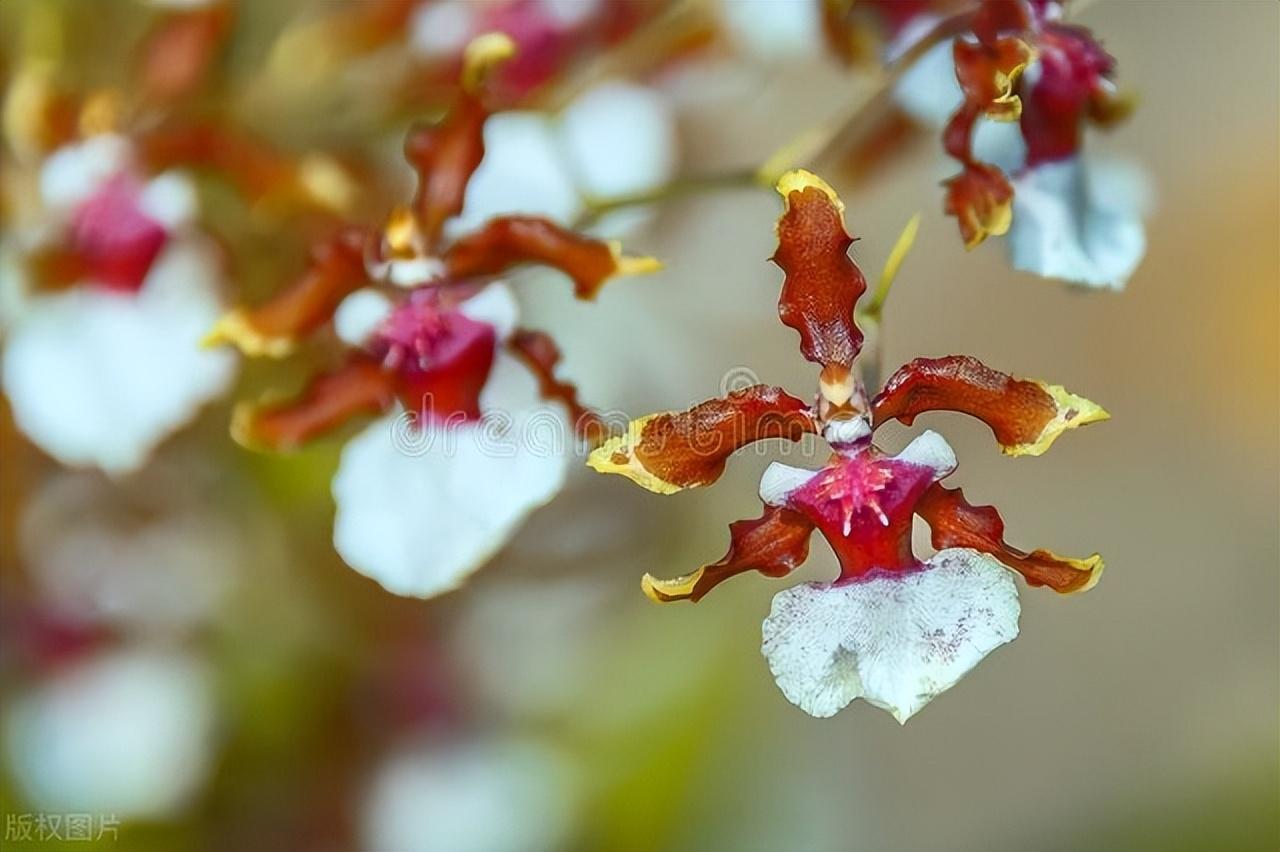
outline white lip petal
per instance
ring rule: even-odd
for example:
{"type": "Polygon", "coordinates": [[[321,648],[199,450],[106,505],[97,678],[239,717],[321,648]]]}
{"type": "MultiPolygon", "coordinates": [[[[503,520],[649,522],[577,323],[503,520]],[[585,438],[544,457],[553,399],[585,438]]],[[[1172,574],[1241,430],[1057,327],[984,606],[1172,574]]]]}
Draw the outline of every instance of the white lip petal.
{"type": "Polygon", "coordinates": [[[764,503],[773,506],[784,506],[790,494],[814,477],[819,471],[793,467],[779,462],[772,462],[766,469],[761,479],[759,487],[759,496],[764,503]]]}
{"type": "Polygon", "coordinates": [[[507,340],[515,330],[519,320],[519,305],[511,289],[504,282],[493,282],[478,293],[461,304],[458,309],[463,315],[475,321],[485,323],[494,327],[499,340],[507,340]]]}
{"type": "Polygon", "coordinates": [[[918,436],[894,458],[898,461],[905,462],[933,469],[937,479],[943,478],[956,470],[957,460],[953,450],[945,439],[939,434],[931,430],[926,430],[918,436]]]}
{"type": "Polygon", "coordinates": [[[122,818],[157,819],[179,811],[204,782],[210,767],[214,719],[212,685],[207,668],[192,658],[160,650],[132,650],[107,653],[63,671],[17,699],[5,715],[4,736],[9,765],[29,807],[38,811],[63,814],[104,813],[122,818]]]}
{"type": "Polygon", "coordinates": [[[389,416],[373,423],[346,445],[332,486],[337,508],[334,526],[334,545],[347,564],[397,594],[428,598],[454,588],[498,551],[531,511],[549,501],[563,485],[572,444],[572,430],[562,409],[539,402],[533,378],[511,357],[499,354],[480,403],[487,418],[476,424],[428,424],[420,429],[409,428],[406,414],[389,416]]]}
{"type": "Polygon", "coordinates": [[[1146,201],[1144,180],[1136,169],[1118,164],[1086,164],[1079,157],[1034,167],[1016,179],[1012,225],[1006,239],[1013,265],[1020,270],[1094,287],[1121,289],[1142,260],[1146,245],[1142,216],[1146,201]]]}
{"type": "Polygon", "coordinates": [[[830,717],[858,697],[891,713],[901,724],[954,684],[995,648],[1017,637],[1020,608],[1016,587],[1009,572],[997,560],[973,550],[957,548],[940,551],[919,571],[838,584],[807,583],[779,592],[763,625],[763,653],[785,697],[814,717],[830,717]]]}
{"type": "Polygon", "coordinates": [[[88,285],[32,301],[21,322],[13,328],[4,351],[3,384],[19,428],[40,447],[66,465],[93,465],[113,474],[125,474],[139,467],[158,443],[189,420],[202,405],[220,394],[233,379],[237,358],[226,350],[203,350],[198,343],[222,312],[216,258],[206,244],[193,238],[170,244],[156,261],[141,290],[135,295],[107,292],[88,285]]]}

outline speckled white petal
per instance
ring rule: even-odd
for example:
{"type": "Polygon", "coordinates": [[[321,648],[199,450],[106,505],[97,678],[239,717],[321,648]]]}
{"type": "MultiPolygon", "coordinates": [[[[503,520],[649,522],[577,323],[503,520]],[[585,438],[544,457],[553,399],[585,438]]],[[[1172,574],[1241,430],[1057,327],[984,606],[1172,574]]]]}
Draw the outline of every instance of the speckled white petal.
{"type": "Polygon", "coordinates": [[[579,806],[579,782],[575,764],[562,752],[535,740],[511,738],[459,743],[426,744],[398,749],[375,773],[361,813],[362,848],[392,852],[548,852],[565,848],[570,840],[579,806]]]}
{"type": "Polygon", "coordinates": [[[460,305],[458,310],[469,319],[493,326],[499,340],[507,340],[515,330],[519,320],[519,305],[512,290],[504,283],[499,281],[487,285],[483,290],[460,305]]]}
{"type": "Polygon", "coordinates": [[[589,197],[607,197],[641,192],[663,184],[674,176],[678,158],[674,113],[665,98],[654,89],[617,80],[600,83],[577,98],[560,115],[559,132],[566,159],[572,166],[580,190],[589,197]]]}
{"type": "Polygon", "coordinates": [[[53,813],[102,813],[124,818],[158,819],[178,812],[205,781],[210,767],[214,718],[212,683],[206,667],[190,657],[159,650],[130,650],[108,653],[66,669],[16,699],[5,714],[4,737],[9,768],[30,810],[53,813]]]}
{"type": "Polygon", "coordinates": [[[334,314],[333,320],[335,333],[341,341],[352,347],[362,347],[377,328],[394,311],[391,299],[381,291],[370,287],[366,287],[353,292],[342,300],[334,314]]]}
{"type": "Polygon", "coordinates": [[[858,697],[889,712],[902,724],[938,695],[952,686],[995,648],[1017,637],[1020,608],[1012,574],[994,559],[971,549],[955,548],[938,552],[921,571],[837,584],[809,583],[787,589],[775,596],[770,614],[763,624],[763,652],[779,686],[787,699],[814,717],[830,717],[858,697]]]}
{"type": "Polygon", "coordinates": [[[752,56],[776,60],[812,55],[821,50],[823,38],[819,4],[803,0],[720,0],[720,13],[727,28],[736,43],[752,56]]]}
{"type": "Polygon", "coordinates": [[[158,443],[192,418],[201,406],[221,393],[233,378],[237,358],[226,350],[203,350],[198,343],[222,312],[216,257],[207,243],[193,237],[169,244],[155,264],[137,295],[114,293],[86,286],[35,300],[11,333],[4,351],[3,384],[19,428],[41,448],[65,464],[96,466],[111,474],[124,474],[139,467],[158,443]]]}
{"type": "Polygon", "coordinates": [[[128,167],[132,159],[132,147],[126,139],[113,133],[92,136],[81,142],[62,147],[49,156],[43,164],[40,175],[40,193],[42,201],[52,211],[66,212],[87,199],[109,178],[128,167]]]}
{"type": "Polygon", "coordinates": [[[932,468],[936,479],[944,478],[956,469],[957,460],[953,450],[948,443],[940,434],[927,429],[909,443],[899,454],[895,456],[895,460],[932,468]]]}
{"type": "Polygon", "coordinates": [[[773,506],[784,506],[790,494],[818,474],[818,471],[795,467],[778,462],[772,462],[763,473],[759,486],[759,496],[765,504],[773,506]]]}
{"type": "Polygon", "coordinates": [[[332,486],[337,508],[334,531],[335,548],[347,563],[394,593],[425,598],[453,589],[499,550],[531,511],[549,501],[564,484],[571,445],[571,428],[562,409],[539,401],[535,381],[513,358],[500,353],[480,402],[486,418],[478,424],[429,424],[421,429],[409,428],[406,414],[388,416],[373,423],[346,445],[332,486]]]}
{"type": "Polygon", "coordinates": [[[1142,216],[1146,201],[1144,180],[1136,169],[1118,164],[1099,165],[1076,158],[1037,166],[1016,179],[1012,226],[1006,238],[1013,265],[1020,270],[1094,287],[1121,289],[1136,269],[1145,252],[1146,242],[1142,216]]]}
{"type": "Polygon", "coordinates": [[[462,214],[446,224],[446,234],[452,238],[476,229],[495,216],[510,214],[544,215],[562,224],[569,224],[581,211],[581,201],[571,173],[562,153],[551,121],[540,113],[512,111],[495,113],[486,123],[484,129],[485,155],[467,187],[462,214]]]}

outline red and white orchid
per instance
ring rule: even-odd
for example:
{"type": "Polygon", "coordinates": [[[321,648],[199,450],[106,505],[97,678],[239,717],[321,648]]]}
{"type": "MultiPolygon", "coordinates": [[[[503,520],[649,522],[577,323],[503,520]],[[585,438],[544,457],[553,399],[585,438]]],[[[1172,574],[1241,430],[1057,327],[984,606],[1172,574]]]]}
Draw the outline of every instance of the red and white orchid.
{"type": "Polygon", "coordinates": [[[1096,583],[1104,564],[1098,556],[1076,561],[1042,550],[1026,553],[1004,543],[1002,521],[994,509],[967,504],[960,492],[940,483],[956,469],[955,454],[940,435],[926,430],[896,456],[883,451],[873,442],[876,430],[891,419],[910,424],[919,414],[940,410],[964,412],[987,422],[1006,455],[1039,455],[1064,431],[1107,418],[1102,408],[1055,385],[1010,377],[966,356],[914,360],[898,370],[871,400],[855,369],[863,338],[854,320],[854,308],[867,284],[850,257],[841,201],[825,182],[806,171],[785,174],[776,185],[785,202],[774,259],[786,274],[778,307],[781,321],[799,332],[803,357],[822,368],[812,403],[765,384],[752,386],[690,408],[643,417],[593,451],[588,463],[600,472],[623,474],[652,492],[667,494],[716,482],[732,452],[755,441],[822,436],[833,450],[829,462],[817,471],[773,463],[760,482],[763,515],[730,525],[731,547],[722,559],[669,581],[645,575],[642,588],[655,601],[698,600],[722,581],[746,571],[783,578],[806,560],[811,532],[817,529],[834,549],[841,571],[834,583],[807,583],[778,593],[764,628],[764,653],[786,698],[814,716],[830,716],[859,696],[904,721],[1000,645],[1017,636],[1018,596],[1006,567],[1062,593],[1086,590],[1096,583]],[[923,560],[911,550],[913,516],[928,521],[937,553],[923,560]]]}
{"type": "Polygon", "coordinates": [[[404,152],[419,179],[412,204],[396,208],[379,230],[349,225],[315,250],[306,274],[264,305],[231,311],[212,330],[209,343],[232,342],[249,355],[284,356],[305,337],[330,324],[348,348],[343,365],[313,381],[298,399],[281,404],[240,406],[233,422],[233,435],[243,444],[274,450],[291,449],[360,416],[381,417],[347,444],[332,487],[337,505],[334,544],[348,564],[397,593],[426,597],[451,589],[501,547],[528,513],[554,496],[563,482],[571,429],[592,439],[600,437],[600,421],[577,402],[575,388],[553,376],[559,350],[545,333],[517,328],[517,303],[497,276],[529,262],[559,270],[572,279],[577,297],[590,300],[609,278],[657,270],[654,259],[624,256],[617,244],[583,237],[541,216],[499,215],[477,229],[449,238],[447,224],[462,212],[469,181],[485,159],[486,85],[491,71],[515,51],[511,39],[494,33],[471,43],[457,101],[440,124],[411,129],[404,152]]]}

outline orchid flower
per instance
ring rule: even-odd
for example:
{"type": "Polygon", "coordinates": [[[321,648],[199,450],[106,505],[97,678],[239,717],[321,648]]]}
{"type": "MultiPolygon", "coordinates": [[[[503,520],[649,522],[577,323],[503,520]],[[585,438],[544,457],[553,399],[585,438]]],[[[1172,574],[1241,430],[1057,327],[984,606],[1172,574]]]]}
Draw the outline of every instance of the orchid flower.
{"type": "Polygon", "coordinates": [[[149,178],[132,138],[105,131],[66,142],[38,165],[37,191],[17,192],[15,226],[3,242],[9,269],[5,286],[10,304],[3,354],[3,385],[19,428],[37,445],[66,465],[98,467],[113,475],[138,469],[162,440],[189,421],[202,406],[220,395],[234,378],[236,359],[228,352],[201,351],[197,345],[204,330],[223,311],[224,273],[218,251],[195,224],[197,201],[193,185],[183,173],[171,169],[149,178]]]}
{"type": "MultiPolygon", "coordinates": [[[[915,122],[941,130],[944,150],[963,170],[946,181],[946,212],[956,217],[966,247],[974,248],[989,236],[1008,236],[1007,247],[1014,268],[1086,286],[1121,289],[1145,253],[1144,215],[1148,194],[1142,174],[1128,165],[1096,162],[1084,155],[1084,133],[1087,123],[1109,128],[1129,115],[1133,100],[1118,93],[1112,78],[1116,63],[1087,28],[1062,23],[1066,0],[985,0],[963,3],[946,0],[872,0],[851,5],[837,1],[825,4],[828,44],[846,61],[865,59],[868,44],[879,43],[886,61],[903,63],[904,70],[893,89],[894,102],[915,122]]],[[[888,121],[886,133],[900,128],[888,121]]]]}
{"type": "Polygon", "coordinates": [[[954,67],[964,99],[943,130],[944,148],[964,169],[947,183],[947,213],[956,216],[966,245],[973,248],[987,236],[1008,233],[1011,259],[1016,268],[1089,286],[1120,289],[1135,270],[1146,248],[1140,213],[1144,196],[1135,179],[1110,174],[1105,181],[1080,158],[1086,121],[1110,125],[1128,113],[1129,103],[1118,96],[1110,79],[1115,63],[1086,28],[1059,23],[1063,4],[1054,0],[986,0],[974,15],[971,34],[954,40],[954,67]],[[974,151],[975,124],[982,118],[1018,124],[1022,151],[1004,155],[1013,178],[1011,182],[997,165],[980,161],[974,151]]]}
{"type": "Polygon", "coordinates": [[[453,588],[501,547],[529,512],[551,499],[563,483],[571,427],[592,440],[601,436],[601,422],[578,403],[574,387],[554,377],[559,353],[549,335],[517,327],[518,308],[508,288],[495,278],[520,264],[537,263],[567,274],[579,299],[591,299],[609,278],[656,270],[653,258],[623,256],[618,244],[583,237],[542,217],[517,215],[494,217],[477,229],[449,238],[447,224],[462,211],[469,181],[485,158],[485,87],[491,71],[515,51],[511,39],[494,33],[471,43],[457,100],[441,124],[411,129],[404,151],[419,180],[412,204],[395,208],[381,229],[345,226],[314,251],[306,274],[264,305],[232,311],[215,325],[208,343],[233,343],[249,355],[281,357],[322,326],[331,326],[347,349],[343,365],[315,379],[299,398],[283,403],[239,406],[232,433],[244,445],[271,450],[292,449],[357,417],[380,417],[346,445],[332,488],[337,504],[334,545],[348,564],[398,594],[428,597],[453,588]]]}
{"type": "MultiPolygon", "coordinates": [[[[1040,455],[1065,431],[1108,418],[1103,408],[1056,385],[1011,377],[966,356],[915,359],[898,370],[872,399],[855,369],[863,338],[853,316],[866,279],[851,259],[842,203],[830,186],[812,173],[792,170],[776,184],[785,208],[777,226],[779,246],[773,258],[785,274],[779,305],[779,318],[799,333],[802,356],[819,367],[818,392],[811,402],[773,386],[755,385],[679,412],[658,413],[632,422],[625,434],[611,438],[592,452],[588,463],[599,472],[622,474],[648,490],[665,495],[715,482],[733,451],[758,441],[822,436],[833,452],[825,467],[810,471],[773,462],[760,481],[761,517],[730,524],[730,550],[719,560],[671,580],[645,575],[642,588],[654,601],[698,600],[723,581],[748,570],[783,578],[806,561],[811,531],[817,529],[833,548],[841,570],[836,581],[795,586],[777,594],[763,628],[763,652],[784,696],[813,716],[831,716],[859,696],[904,722],[1018,632],[1019,596],[1006,567],[1022,575],[1028,584],[1066,593],[1092,588],[1104,568],[1100,556],[1071,560],[1042,549],[1026,553],[1004,542],[1003,523],[994,508],[968,504],[960,491],[940,484],[957,468],[954,453],[941,435],[927,430],[894,456],[875,445],[876,430],[893,419],[909,425],[920,414],[942,410],[966,413],[988,423],[1005,455],[1040,455]],[[913,515],[928,521],[937,553],[922,560],[911,549],[913,515]]],[[[906,250],[905,238],[891,256],[880,292],[884,292],[906,250]]]]}

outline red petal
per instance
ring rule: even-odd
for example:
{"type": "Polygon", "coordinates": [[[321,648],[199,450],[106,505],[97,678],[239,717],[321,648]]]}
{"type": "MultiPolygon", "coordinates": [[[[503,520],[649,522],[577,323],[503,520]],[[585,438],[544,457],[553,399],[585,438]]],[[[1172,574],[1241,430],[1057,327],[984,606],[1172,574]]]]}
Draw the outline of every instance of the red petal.
{"type": "Polygon", "coordinates": [[[1011,455],[1038,455],[1044,452],[1063,431],[1105,419],[1110,416],[1095,403],[1070,393],[1060,386],[1016,378],[992,369],[969,356],[949,356],[936,359],[917,359],[900,368],[887,382],[872,404],[873,422],[876,427],[893,418],[910,425],[917,414],[932,411],[956,411],[974,416],[990,426],[1004,453],[1011,455]]]}
{"type": "Polygon", "coordinates": [[[1088,590],[1096,584],[1104,568],[1103,560],[1096,554],[1084,560],[1060,557],[1047,550],[1036,550],[1028,554],[1004,543],[1004,522],[992,506],[973,506],[966,501],[961,489],[948,489],[935,483],[921,498],[916,511],[930,525],[933,546],[938,549],[953,547],[971,548],[991,555],[1022,575],[1031,586],[1047,586],[1060,593],[1070,593],[1088,590]]]}
{"type": "Polygon", "coordinates": [[[779,303],[779,314],[783,323],[797,330],[801,338],[801,352],[809,361],[825,366],[835,363],[849,369],[862,346],[862,334],[854,323],[854,305],[866,288],[865,277],[847,253],[852,241],[845,229],[842,202],[825,182],[809,172],[798,170],[786,173],[777,184],[778,192],[783,196],[785,209],[777,224],[779,246],[772,259],[786,273],[779,303]]]}
{"type": "Polygon", "coordinates": [[[275,450],[291,449],[339,426],[355,415],[375,415],[385,410],[395,398],[393,375],[371,359],[360,355],[334,372],[317,377],[298,399],[285,404],[268,406],[241,405],[237,407],[232,423],[232,434],[236,441],[247,447],[275,450]]]}
{"type": "Polygon", "coordinates": [[[642,588],[649,597],[658,602],[682,600],[698,601],[718,584],[736,575],[753,570],[774,578],[784,577],[803,563],[808,555],[809,541],[813,526],[805,516],[790,509],[765,505],[762,517],[752,520],[742,520],[730,524],[731,543],[728,552],[717,562],[698,569],[691,574],[667,580],[660,580],[646,574],[642,580],[642,588]]]}
{"type": "Polygon", "coordinates": [[[945,213],[956,216],[966,247],[972,249],[989,237],[1006,234],[1012,222],[1013,188],[1004,175],[997,167],[975,162],[966,166],[964,171],[946,182],[945,213]]]}
{"type": "Polygon", "coordinates": [[[206,346],[232,342],[248,355],[280,357],[291,351],[297,340],[329,321],[342,299],[366,283],[363,250],[367,235],[362,229],[346,228],[313,250],[307,271],[292,285],[267,302],[252,309],[240,308],[222,318],[205,339],[206,346]]]}
{"type": "Polygon", "coordinates": [[[727,398],[709,400],[685,411],[654,414],[632,422],[626,434],[608,440],[591,454],[588,464],[599,472],[623,474],[652,492],[667,494],[687,488],[709,485],[721,476],[728,456],[741,447],[760,440],[779,438],[794,441],[818,430],[809,405],[775,387],[756,385],[729,394],[727,398]]]}
{"type": "Polygon", "coordinates": [[[544,332],[522,329],[517,329],[508,342],[508,346],[522,361],[538,381],[540,394],[543,399],[559,401],[567,407],[574,422],[576,433],[597,445],[607,435],[605,426],[597,414],[579,402],[577,388],[572,384],[555,378],[555,368],[561,358],[561,353],[552,338],[544,332]]]}
{"type": "Polygon", "coordinates": [[[507,216],[493,219],[482,228],[455,241],[445,253],[443,260],[450,275],[458,279],[497,274],[521,263],[538,263],[558,269],[573,279],[576,296],[581,299],[592,299],[604,283],[612,277],[653,271],[661,267],[653,258],[623,257],[617,244],[600,241],[579,235],[543,218],[522,216],[507,216]]]}
{"type": "Polygon", "coordinates": [[[404,146],[405,157],[419,178],[412,205],[429,252],[437,245],[445,221],[461,212],[468,182],[484,156],[483,127],[490,113],[482,101],[489,75],[493,68],[513,55],[516,47],[509,37],[498,33],[491,33],[473,40],[466,49],[462,74],[462,88],[444,120],[437,125],[417,127],[409,133],[404,146]]]}
{"type": "Polygon", "coordinates": [[[172,101],[189,95],[203,83],[232,25],[232,11],[229,3],[215,3],[203,8],[170,14],[158,21],[143,43],[137,76],[139,89],[151,100],[172,101]]]}

